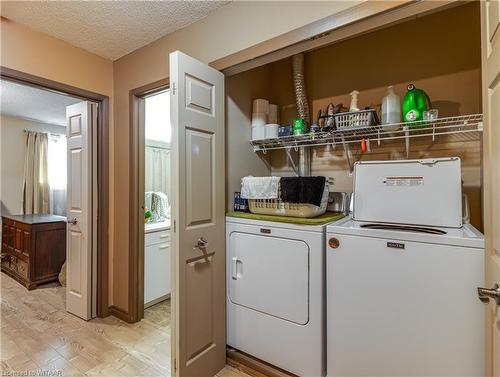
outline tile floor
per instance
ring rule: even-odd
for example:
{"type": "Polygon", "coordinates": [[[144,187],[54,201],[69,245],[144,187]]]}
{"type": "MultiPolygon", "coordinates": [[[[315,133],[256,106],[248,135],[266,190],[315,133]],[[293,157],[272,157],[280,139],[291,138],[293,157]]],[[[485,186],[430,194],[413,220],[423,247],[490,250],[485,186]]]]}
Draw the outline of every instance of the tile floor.
{"type": "MultiPolygon", "coordinates": [[[[128,324],[112,316],[87,322],[65,312],[65,293],[64,288],[55,283],[42,286],[37,289],[29,291],[2,272],[1,279],[1,345],[0,352],[2,376],[17,375],[33,375],[28,371],[55,371],[55,373],[43,375],[64,376],[170,376],[170,302],[166,301],[145,310],[144,320],[135,324],[128,324]]],[[[245,373],[227,365],[217,376],[222,377],[249,377],[245,373]]]]}

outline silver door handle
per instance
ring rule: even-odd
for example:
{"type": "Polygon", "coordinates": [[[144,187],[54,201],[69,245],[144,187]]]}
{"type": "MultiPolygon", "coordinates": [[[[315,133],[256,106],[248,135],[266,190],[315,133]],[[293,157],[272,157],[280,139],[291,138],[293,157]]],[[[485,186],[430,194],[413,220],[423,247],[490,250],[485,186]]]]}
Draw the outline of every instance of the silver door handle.
{"type": "Polygon", "coordinates": [[[477,288],[478,294],[479,299],[485,304],[489,303],[490,299],[492,299],[497,303],[495,304],[500,305],[500,288],[498,284],[495,284],[493,288],[491,289],[484,288],[480,287],[477,288]]]}
{"type": "Polygon", "coordinates": [[[72,225],[76,225],[77,223],[78,222],[76,217],[71,220],[67,220],[67,223],[72,225]]]}
{"type": "Polygon", "coordinates": [[[194,247],[194,249],[199,248],[197,249],[204,250],[208,246],[208,242],[204,237],[200,237],[197,241],[197,242],[194,247]]]}

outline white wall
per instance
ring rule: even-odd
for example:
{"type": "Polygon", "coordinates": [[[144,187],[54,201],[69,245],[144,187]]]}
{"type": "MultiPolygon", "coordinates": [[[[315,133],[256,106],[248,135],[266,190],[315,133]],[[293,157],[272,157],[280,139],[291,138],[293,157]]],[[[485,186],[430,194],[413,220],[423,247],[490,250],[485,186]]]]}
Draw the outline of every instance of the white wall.
{"type": "Polygon", "coordinates": [[[18,214],[21,212],[22,200],[22,190],[24,167],[24,154],[25,150],[24,141],[24,130],[28,130],[40,132],[48,132],[56,134],[65,134],[67,129],[63,126],[47,124],[3,115],[0,118],[0,152],[1,156],[0,161],[0,214],[18,214]]]}

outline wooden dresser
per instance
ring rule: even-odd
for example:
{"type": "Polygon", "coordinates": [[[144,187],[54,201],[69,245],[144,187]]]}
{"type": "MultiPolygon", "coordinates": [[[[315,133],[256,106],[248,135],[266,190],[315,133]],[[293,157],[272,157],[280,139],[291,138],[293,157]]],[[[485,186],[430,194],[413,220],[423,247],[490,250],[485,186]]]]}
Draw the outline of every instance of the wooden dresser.
{"type": "Polygon", "coordinates": [[[41,214],[37,215],[14,215],[2,216],[2,233],[1,270],[24,285],[30,290],[41,284],[56,280],[66,257],[66,217],[52,215],[41,214]]]}

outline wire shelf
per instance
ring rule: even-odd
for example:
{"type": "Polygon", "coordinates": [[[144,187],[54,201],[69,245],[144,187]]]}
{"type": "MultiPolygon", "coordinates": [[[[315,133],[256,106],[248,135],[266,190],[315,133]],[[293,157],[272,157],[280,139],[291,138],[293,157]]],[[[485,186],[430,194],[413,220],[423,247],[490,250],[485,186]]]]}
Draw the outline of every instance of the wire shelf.
{"type": "Polygon", "coordinates": [[[363,140],[368,140],[379,144],[383,141],[406,139],[408,149],[410,139],[430,137],[433,141],[447,134],[447,142],[478,141],[483,130],[483,114],[472,114],[459,116],[442,118],[431,121],[420,121],[409,123],[398,123],[387,125],[379,125],[362,128],[349,128],[327,132],[319,132],[303,135],[251,141],[252,146],[255,152],[261,151],[263,152],[280,149],[297,148],[305,146],[315,147],[340,144],[345,146],[354,143],[359,143],[363,140]]]}

